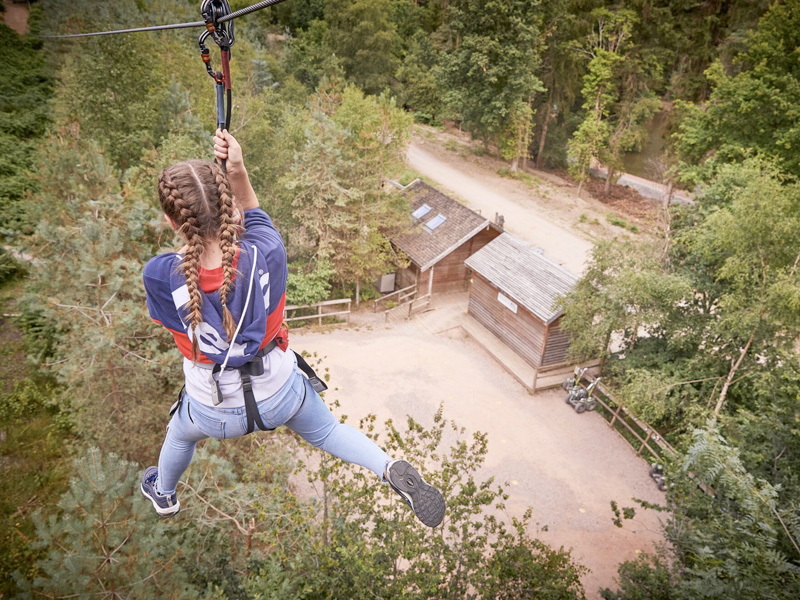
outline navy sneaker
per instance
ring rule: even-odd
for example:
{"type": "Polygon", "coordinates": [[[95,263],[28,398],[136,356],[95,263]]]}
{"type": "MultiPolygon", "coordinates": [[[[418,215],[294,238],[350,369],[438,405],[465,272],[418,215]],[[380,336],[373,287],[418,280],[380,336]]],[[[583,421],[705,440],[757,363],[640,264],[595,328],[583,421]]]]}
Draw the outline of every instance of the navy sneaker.
{"type": "Polygon", "coordinates": [[[393,490],[397,492],[410,507],[423,524],[430,527],[436,527],[442,522],[445,511],[445,502],[443,496],[437,489],[426,482],[411,464],[403,460],[396,460],[389,463],[386,470],[386,479],[393,490]]]}
{"type": "Polygon", "coordinates": [[[152,502],[153,506],[160,517],[164,518],[168,518],[178,513],[180,509],[180,504],[175,493],[168,495],[162,495],[157,492],[156,485],[158,471],[157,467],[148,467],[143,476],[141,486],[140,486],[142,494],[152,502]]]}

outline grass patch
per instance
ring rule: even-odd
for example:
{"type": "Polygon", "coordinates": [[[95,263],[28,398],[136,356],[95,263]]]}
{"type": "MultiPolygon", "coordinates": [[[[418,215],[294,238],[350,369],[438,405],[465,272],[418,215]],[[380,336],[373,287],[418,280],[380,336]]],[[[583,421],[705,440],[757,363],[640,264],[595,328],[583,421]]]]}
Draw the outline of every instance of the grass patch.
{"type": "Polygon", "coordinates": [[[628,230],[634,233],[640,233],[637,225],[629,223],[623,219],[618,217],[615,215],[608,213],[606,216],[607,221],[611,224],[618,227],[628,230]]]}
{"type": "Polygon", "coordinates": [[[421,175],[414,171],[406,169],[396,177],[396,181],[402,185],[407,186],[416,179],[421,179],[421,175]]]}
{"type": "Polygon", "coordinates": [[[536,178],[527,172],[518,170],[514,171],[508,168],[504,167],[497,170],[497,174],[502,177],[521,181],[530,187],[534,187],[538,185],[538,178],[536,178]]]}

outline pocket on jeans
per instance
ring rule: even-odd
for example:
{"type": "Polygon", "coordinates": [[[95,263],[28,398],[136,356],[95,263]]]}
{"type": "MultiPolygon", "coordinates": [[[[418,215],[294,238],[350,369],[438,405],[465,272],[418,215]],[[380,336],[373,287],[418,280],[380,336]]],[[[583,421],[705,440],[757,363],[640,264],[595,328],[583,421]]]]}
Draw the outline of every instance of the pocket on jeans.
{"type": "Polygon", "coordinates": [[[191,412],[193,422],[202,433],[210,437],[221,439],[225,439],[225,422],[206,415],[195,403],[191,412]]]}
{"type": "Polygon", "coordinates": [[[306,378],[296,372],[291,376],[290,385],[287,385],[288,389],[282,390],[285,394],[275,403],[266,402],[259,406],[259,412],[264,423],[271,428],[277,428],[293,417],[301,405],[304,394],[305,393],[303,383],[306,378]]]}

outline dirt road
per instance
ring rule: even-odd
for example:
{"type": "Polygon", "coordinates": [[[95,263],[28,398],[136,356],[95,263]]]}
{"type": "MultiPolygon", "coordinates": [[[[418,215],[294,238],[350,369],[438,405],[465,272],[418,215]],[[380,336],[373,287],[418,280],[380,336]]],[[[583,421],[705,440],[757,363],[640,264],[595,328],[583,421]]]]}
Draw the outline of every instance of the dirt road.
{"type": "Polygon", "coordinates": [[[444,416],[466,428],[468,436],[477,431],[488,433],[488,455],[479,477],[493,477],[508,490],[507,514],[520,517],[529,506],[533,508],[533,521],[549,529],[538,534],[534,526],[530,532],[556,547],[572,548],[575,559],[592,570],[582,579],[589,599],[596,599],[599,586],[613,587],[618,563],[650,549],[660,538],[658,515],[637,508],[636,518],[620,529],[612,524],[611,500],[623,506],[634,506],[633,497],[656,503],[663,502],[663,495],[648,476],[648,465],[595,413],[578,414],[564,403],[560,390],[531,395],[460,328],[434,336],[418,320],[394,325],[356,325],[324,331],[295,330],[292,345],[325,356],[323,364],[330,368],[331,388],[325,398],[342,402],[337,414],[347,414],[349,423],[357,425],[359,418],[373,412],[381,424],[390,417],[402,425],[408,415],[428,427],[440,403],[444,402],[444,416]]]}
{"type": "MultiPolygon", "coordinates": [[[[407,158],[410,167],[461,199],[472,209],[493,220],[497,212],[505,217],[505,229],[513,235],[535,246],[543,248],[546,255],[574,273],[580,274],[592,248],[592,241],[579,230],[555,219],[552,210],[548,210],[541,205],[547,200],[521,182],[504,178],[474,162],[447,160],[441,148],[416,138],[409,148],[407,158]]],[[[549,188],[547,194],[552,197],[556,193],[549,188]]],[[[570,200],[573,205],[579,202],[576,197],[570,200]]]]}
{"type": "Polygon", "coordinates": [[[28,23],[29,9],[28,4],[20,4],[7,0],[2,0],[5,7],[5,12],[2,16],[4,23],[9,27],[21,35],[23,35],[28,32],[28,23]]]}

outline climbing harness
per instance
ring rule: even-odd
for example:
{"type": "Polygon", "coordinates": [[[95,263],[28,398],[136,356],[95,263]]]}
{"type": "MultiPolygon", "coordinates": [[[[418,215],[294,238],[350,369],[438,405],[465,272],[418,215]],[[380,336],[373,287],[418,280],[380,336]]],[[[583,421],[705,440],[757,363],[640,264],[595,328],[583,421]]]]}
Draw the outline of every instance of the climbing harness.
{"type": "MultiPolygon", "coordinates": [[[[274,429],[266,426],[263,422],[260,415],[252,386],[252,377],[264,374],[263,357],[277,347],[284,351],[288,350],[288,327],[284,324],[275,338],[271,341],[246,363],[232,369],[239,372],[241,378],[244,398],[247,423],[247,433],[252,433],[256,424],[260,430],[266,431],[274,429]]],[[[231,344],[222,364],[212,364],[195,363],[199,368],[211,369],[212,403],[216,406],[223,402],[223,397],[219,381],[220,374],[226,370],[233,348],[231,344]]],[[[235,340],[241,328],[245,318],[252,294],[258,253],[258,248],[253,244],[252,267],[244,306],[232,338],[235,340]]],[[[301,355],[295,352],[297,363],[301,370],[306,374],[313,389],[318,393],[325,391],[328,387],[316,374],[301,355]]]]}

